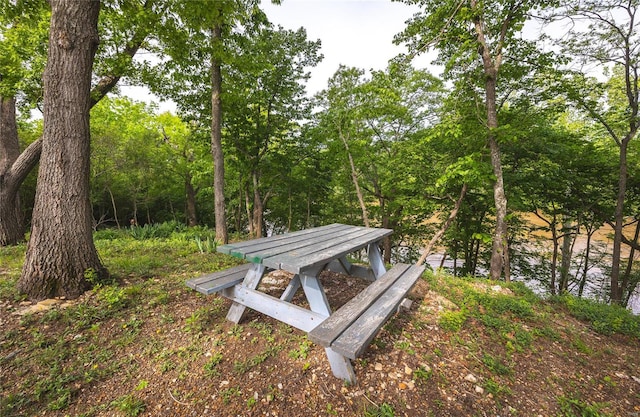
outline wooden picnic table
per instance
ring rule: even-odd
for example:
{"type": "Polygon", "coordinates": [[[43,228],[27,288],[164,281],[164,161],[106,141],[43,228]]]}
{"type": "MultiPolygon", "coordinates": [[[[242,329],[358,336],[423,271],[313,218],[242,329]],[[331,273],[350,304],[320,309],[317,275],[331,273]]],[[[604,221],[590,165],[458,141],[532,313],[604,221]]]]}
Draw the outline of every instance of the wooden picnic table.
{"type": "Polygon", "coordinates": [[[186,285],[205,294],[216,292],[233,301],[226,318],[235,323],[239,323],[248,307],[308,333],[311,340],[324,346],[334,375],[351,383],[355,383],[355,375],[350,360],[362,353],[375,334],[397,307],[425,268],[399,265],[387,273],[379,248],[380,241],[393,232],[389,229],[373,228],[338,224],[324,226],[262,238],[218,246],[217,251],[248,261],[244,265],[189,280],[186,285]],[[333,312],[319,278],[320,273],[326,269],[366,278],[376,282],[349,302],[337,312],[333,312]],[[294,275],[279,299],[259,290],[259,286],[264,276],[272,270],[284,270],[294,275]],[[346,256],[366,248],[369,268],[352,264],[346,256]],[[292,303],[293,296],[301,287],[310,308],[305,308],[292,303]]]}

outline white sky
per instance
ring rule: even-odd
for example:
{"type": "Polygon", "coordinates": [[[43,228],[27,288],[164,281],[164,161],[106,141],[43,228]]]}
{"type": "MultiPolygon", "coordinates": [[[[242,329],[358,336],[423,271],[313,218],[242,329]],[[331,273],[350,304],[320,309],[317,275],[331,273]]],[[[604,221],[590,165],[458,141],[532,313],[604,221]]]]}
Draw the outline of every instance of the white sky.
{"type": "MultiPolygon", "coordinates": [[[[382,70],[386,68],[389,60],[400,53],[405,52],[405,47],[393,45],[393,37],[405,28],[405,22],[417,11],[416,7],[387,0],[283,0],[281,5],[274,5],[268,0],[262,0],[261,7],[266,13],[270,21],[287,29],[295,30],[301,27],[306,27],[308,40],[321,40],[324,59],[319,65],[311,70],[312,75],[306,90],[312,94],[325,88],[328,80],[335,72],[340,64],[370,70],[382,70]]],[[[417,65],[427,59],[418,60],[417,65]]]]}
{"type": "MultiPolygon", "coordinates": [[[[317,66],[310,69],[311,77],[307,85],[307,93],[313,94],[325,88],[328,80],[335,72],[341,64],[366,70],[382,70],[386,68],[390,59],[405,51],[404,46],[393,45],[393,38],[405,28],[405,22],[417,11],[417,7],[386,0],[283,0],[281,5],[273,5],[270,0],[262,0],[261,6],[271,22],[287,29],[296,30],[302,27],[306,27],[308,39],[313,41],[321,39],[321,52],[325,58],[317,66]]],[[[151,97],[145,87],[126,87],[122,92],[138,100],[159,102],[157,98],[151,97]]],[[[424,56],[416,59],[413,64],[417,67],[427,67],[431,58],[424,56]]],[[[175,103],[159,103],[159,111],[175,111],[175,103]]]]}

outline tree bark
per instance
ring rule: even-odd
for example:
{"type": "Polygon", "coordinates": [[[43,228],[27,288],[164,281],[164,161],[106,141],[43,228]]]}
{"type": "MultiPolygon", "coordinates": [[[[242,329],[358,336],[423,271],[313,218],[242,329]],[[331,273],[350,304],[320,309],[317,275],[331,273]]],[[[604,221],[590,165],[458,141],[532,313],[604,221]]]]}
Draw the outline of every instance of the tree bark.
{"type": "Polygon", "coordinates": [[[15,97],[0,97],[0,246],[4,246],[16,244],[24,239],[24,226],[18,192],[20,182],[16,182],[11,170],[13,165],[18,159],[20,153],[16,119],[15,97]]]}
{"type": "MultiPolygon", "coordinates": [[[[631,295],[635,288],[636,284],[631,280],[632,270],[634,262],[636,248],[632,247],[631,246],[630,250],[626,268],[622,278],[621,289],[622,287],[623,301],[622,305],[627,306],[631,295]]],[[[640,221],[637,221],[633,240],[637,242],[640,235],[640,221]]]]}
{"type": "Polygon", "coordinates": [[[36,300],[57,296],[76,298],[92,285],[86,278],[89,274],[99,279],[107,274],[106,269],[102,266],[92,239],[92,216],[89,195],[89,177],[90,143],[89,119],[92,65],[98,42],[97,22],[100,5],[99,1],[51,0],[51,18],[48,57],[44,75],[44,130],[42,140],[42,150],[32,222],[32,231],[18,288],[30,298],[36,300]]]}
{"type": "Polygon", "coordinates": [[[629,141],[626,137],[620,144],[618,190],[614,217],[615,221],[611,273],[611,285],[610,294],[612,303],[621,304],[624,288],[619,284],[620,276],[621,248],[624,223],[624,212],[626,188],[628,171],[627,166],[627,149],[629,141]]]}
{"type": "Polygon", "coordinates": [[[215,55],[222,45],[222,35],[221,24],[217,24],[212,30],[212,42],[214,46],[214,52],[211,59],[211,85],[212,89],[211,98],[212,110],[211,133],[211,145],[214,168],[214,205],[215,219],[216,239],[222,243],[228,243],[228,236],[225,211],[224,178],[224,156],[222,146],[222,104],[221,100],[222,86],[221,64],[219,58],[215,55]]]}
{"type": "MultiPolygon", "coordinates": [[[[495,178],[494,187],[494,198],[496,222],[492,245],[492,252],[490,264],[490,278],[497,280],[505,269],[505,256],[508,251],[506,215],[507,215],[507,199],[505,194],[500,149],[495,133],[498,126],[496,93],[497,87],[497,78],[502,59],[501,52],[499,48],[493,57],[484,34],[484,23],[480,17],[475,17],[474,24],[479,46],[479,53],[482,60],[485,83],[485,92],[488,136],[487,140],[489,145],[492,167],[495,178]]],[[[475,0],[470,3],[474,9],[478,6],[475,0]]],[[[508,21],[504,23],[504,27],[508,26],[508,21]]]]}
{"type": "Polygon", "coordinates": [[[253,212],[251,220],[253,224],[252,228],[254,233],[254,237],[257,238],[263,237],[263,229],[262,225],[263,221],[263,210],[264,212],[263,202],[260,194],[259,185],[259,180],[257,172],[254,171],[252,174],[253,186],[253,212]]]}
{"type": "MultiPolygon", "coordinates": [[[[7,238],[7,243],[2,243],[4,239],[0,238],[0,246],[16,243],[24,239],[24,225],[20,228],[22,232],[18,233],[17,223],[12,220],[12,204],[20,205],[17,200],[19,188],[26,177],[37,164],[39,160],[42,147],[42,138],[39,138],[26,149],[15,162],[13,166],[4,171],[0,169],[0,234],[4,234],[3,230],[8,230],[7,236],[20,234],[16,237],[7,238]]],[[[91,92],[90,106],[92,107],[104,97],[108,92],[112,90],[121,78],[122,73],[104,75],[91,92]]],[[[138,28],[126,45],[123,51],[119,53],[119,58],[132,59],[139,49],[146,38],[152,25],[145,25],[138,28]]],[[[142,7],[146,10],[151,10],[154,4],[154,0],[147,0],[142,7]]],[[[0,133],[0,154],[4,153],[4,145],[5,136],[0,133]]]]}
{"type": "Polygon", "coordinates": [[[111,204],[112,202],[112,207],[114,211],[114,217],[117,227],[117,229],[121,229],[121,225],[120,225],[117,211],[117,207],[115,201],[114,196],[110,188],[107,188],[107,190],[110,196],[111,204]]]}
{"type": "Polygon", "coordinates": [[[591,228],[587,230],[587,236],[585,252],[584,259],[584,264],[582,270],[582,277],[579,284],[578,297],[582,297],[584,290],[587,281],[588,273],[590,266],[589,262],[591,241],[594,231],[595,233],[595,228],[591,228]]]}
{"type": "Polygon", "coordinates": [[[193,186],[192,181],[192,176],[188,173],[185,178],[186,202],[187,225],[191,227],[199,225],[198,224],[196,205],[196,192],[193,186]]]}
{"type": "Polygon", "coordinates": [[[573,235],[570,231],[572,227],[572,222],[566,215],[562,227],[562,238],[563,240],[561,254],[560,279],[560,293],[568,292],[568,287],[570,276],[571,263],[572,257],[573,235]]]}

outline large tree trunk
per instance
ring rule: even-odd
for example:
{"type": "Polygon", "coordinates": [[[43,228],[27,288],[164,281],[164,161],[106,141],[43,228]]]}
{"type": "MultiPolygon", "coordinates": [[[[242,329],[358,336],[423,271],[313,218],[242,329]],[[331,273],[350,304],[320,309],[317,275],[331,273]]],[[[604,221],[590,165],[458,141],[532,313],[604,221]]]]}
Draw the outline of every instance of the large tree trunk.
{"type": "Polygon", "coordinates": [[[97,23],[100,6],[99,1],[51,0],[51,18],[48,57],[44,75],[44,129],[42,141],[42,148],[32,223],[32,231],[18,288],[30,298],[35,300],[56,296],[76,298],[91,286],[86,277],[91,274],[98,278],[107,274],[101,263],[92,239],[92,216],[89,197],[89,176],[90,142],[89,119],[92,63],[98,43],[97,23]]]}
{"type": "MultiPolygon", "coordinates": [[[[16,227],[20,225],[14,221],[12,205],[19,206],[18,195],[18,190],[25,178],[38,163],[42,146],[42,137],[29,146],[20,156],[11,167],[10,165],[5,169],[0,169],[0,235],[6,232],[7,240],[5,244],[0,236],[0,246],[16,243],[24,238],[24,227],[16,227]],[[23,230],[18,233],[19,229],[23,230]]],[[[153,25],[147,24],[139,27],[117,57],[123,62],[130,61],[138,51],[153,25]]],[[[126,66],[117,67],[119,72],[106,75],[100,80],[91,92],[90,107],[94,105],[113,89],[122,76],[122,71],[126,66]]],[[[0,133],[0,155],[4,155],[5,140],[11,140],[0,133]]],[[[147,0],[142,7],[147,11],[151,10],[154,4],[154,0],[147,0]]]]}
{"type": "MultiPolygon", "coordinates": [[[[211,79],[212,93],[211,97],[212,109],[211,134],[211,145],[214,167],[214,205],[215,217],[216,239],[222,243],[228,243],[228,235],[226,223],[224,185],[224,156],[222,146],[221,132],[222,124],[222,105],[221,101],[222,83],[221,67],[220,62],[214,51],[211,61],[211,79]]],[[[212,43],[218,47],[213,50],[218,52],[222,45],[222,38],[221,25],[217,24],[212,31],[212,43]]]]}
{"type": "Polygon", "coordinates": [[[15,99],[14,97],[0,97],[0,246],[12,245],[24,240],[24,227],[18,193],[19,184],[11,173],[12,167],[20,155],[19,142],[17,129],[15,99]]]}

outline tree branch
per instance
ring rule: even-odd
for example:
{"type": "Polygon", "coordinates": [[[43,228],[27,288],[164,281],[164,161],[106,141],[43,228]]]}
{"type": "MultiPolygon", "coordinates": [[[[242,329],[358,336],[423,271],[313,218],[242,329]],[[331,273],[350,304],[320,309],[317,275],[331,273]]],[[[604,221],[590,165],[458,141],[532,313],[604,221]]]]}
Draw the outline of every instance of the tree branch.
{"type": "Polygon", "coordinates": [[[457,215],[457,214],[468,189],[468,185],[465,183],[462,188],[459,197],[454,206],[454,207],[449,216],[440,229],[432,238],[428,244],[425,248],[420,258],[415,265],[421,265],[425,262],[431,251],[436,242],[442,237],[449,227],[457,215]]]}

